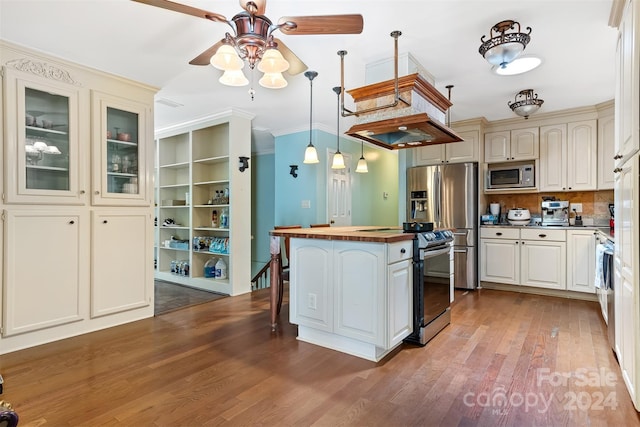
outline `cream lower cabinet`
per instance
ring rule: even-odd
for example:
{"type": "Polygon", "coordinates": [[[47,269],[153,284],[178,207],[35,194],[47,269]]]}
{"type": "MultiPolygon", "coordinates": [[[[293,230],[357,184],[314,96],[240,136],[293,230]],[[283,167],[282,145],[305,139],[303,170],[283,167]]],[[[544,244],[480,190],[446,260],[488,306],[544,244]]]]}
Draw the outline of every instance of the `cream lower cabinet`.
{"type": "Polygon", "coordinates": [[[480,270],[481,280],[499,283],[512,284],[520,284],[520,257],[519,230],[514,228],[481,228],[481,261],[480,270]]]}
{"type": "Polygon", "coordinates": [[[290,317],[291,322],[298,325],[298,339],[377,362],[412,332],[412,286],[411,241],[390,244],[361,242],[335,241],[316,239],[295,239],[291,239],[290,317]]]}
{"type": "Polygon", "coordinates": [[[591,230],[567,230],[567,290],[588,293],[595,293],[595,254],[596,240],[595,233],[591,230]]]}
{"type": "Polygon", "coordinates": [[[481,263],[480,272],[482,281],[536,287],[558,289],[566,289],[566,238],[564,230],[550,230],[527,228],[522,229],[511,227],[482,227],[481,232],[481,263]]]}
{"type": "Polygon", "coordinates": [[[151,305],[153,289],[149,284],[153,283],[150,268],[140,269],[139,265],[149,265],[153,262],[152,249],[149,245],[153,234],[150,215],[147,210],[136,212],[112,210],[114,211],[92,211],[91,284],[91,317],[98,317],[143,307],[151,305]]]}
{"type": "Polygon", "coordinates": [[[564,230],[522,229],[520,233],[521,267],[521,285],[544,288],[558,289],[562,290],[566,289],[566,235],[564,230]]]}
{"type": "Polygon", "coordinates": [[[88,215],[80,210],[67,210],[5,210],[3,214],[4,220],[4,250],[5,256],[3,281],[5,288],[3,304],[2,336],[7,337],[81,321],[87,316],[86,301],[88,297],[88,288],[82,285],[88,275],[87,248],[86,238],[89,230],[88,215]]]}

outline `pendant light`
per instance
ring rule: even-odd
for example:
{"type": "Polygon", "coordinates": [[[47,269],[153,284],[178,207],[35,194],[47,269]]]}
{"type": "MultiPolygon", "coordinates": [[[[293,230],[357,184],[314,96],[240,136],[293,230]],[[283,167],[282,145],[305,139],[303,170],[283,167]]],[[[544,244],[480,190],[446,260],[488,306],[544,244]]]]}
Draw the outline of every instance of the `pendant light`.
{"type": "Polygon", "coordinates": [[[344,158],[339,148],[340,134],[339,130],[340,114],[340,99],[341,87],[334,87],[333,90],[338,96],[337,98],[338,102],[337,117],[337,126],[336,130],[337,138],[337,150],[333,157],[331,169],[344,169],[345,167],[344,158]]]}
{"type": "Polygon", "coordinates": [[[310,80],[310,114],[309,137],[309,143],[305,151],[303,163],[308,164],[312,164],[319,163],[318,155],[316,149],[312,143],[312,117],[313,95],[313,79],[317,77],[318,73],[314,71],[308,71],[303,74],[310,80]]]}
{"type": "Polygon", "coordinates": [[[364,157],[363,152],[363,141],[361,141],[361,156],[358,162],[355,172],[360,173],[366,173],[368,172],[368,168],[366,160],[364,157]]]}

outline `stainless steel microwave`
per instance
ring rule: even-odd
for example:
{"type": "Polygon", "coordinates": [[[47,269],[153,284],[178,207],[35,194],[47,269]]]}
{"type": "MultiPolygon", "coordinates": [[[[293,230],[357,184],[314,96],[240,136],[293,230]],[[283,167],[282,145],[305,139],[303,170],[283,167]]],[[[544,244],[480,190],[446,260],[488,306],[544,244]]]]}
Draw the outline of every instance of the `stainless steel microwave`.
{"type": "Polygon", "coordinates": [[[499,189],[526,188],[535,187],[535,169],[534,164],[505,165],[496,164],[488,166],[486,182],[487,182],[486,189],[499,189]]]}

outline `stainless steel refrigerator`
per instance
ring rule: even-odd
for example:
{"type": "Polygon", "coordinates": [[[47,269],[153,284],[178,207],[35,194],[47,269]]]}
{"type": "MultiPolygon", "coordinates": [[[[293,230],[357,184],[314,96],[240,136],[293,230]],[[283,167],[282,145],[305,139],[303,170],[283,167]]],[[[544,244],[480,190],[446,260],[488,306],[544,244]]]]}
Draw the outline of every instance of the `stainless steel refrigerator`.
{"type": "Polygon", "coordinates": [[[454,236],[454,286],[458,288],[475,289],[478,285],[478,163],[461,163],[442,165],[413,167],[407,170],[407,179],[408,203],[407,210],[408,221],[434,222],[434,228],[446,228],[455,229],[454,236]]]}

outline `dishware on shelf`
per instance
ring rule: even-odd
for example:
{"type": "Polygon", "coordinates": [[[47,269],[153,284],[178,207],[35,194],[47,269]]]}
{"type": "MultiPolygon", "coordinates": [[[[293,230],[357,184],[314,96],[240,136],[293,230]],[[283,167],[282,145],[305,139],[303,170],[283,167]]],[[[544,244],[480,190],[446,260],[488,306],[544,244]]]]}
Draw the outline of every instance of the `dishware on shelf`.
{"type": "Polygon", "coordinates": [[[31,115],[27,114],[25,117],[25,122],[26,126],[34,126],[35,124],[35,117],[31,115]]]}
{"type": "Polygon", "coordinates": [[[118,133],[117,134],[117,138],[118,140],[126,142],[130,142],[131,140],[131,135],[130,133],[120,132],[118,133]]]}
{"type": "Polygon", "coordinates": [[[107,130],[106,133],[106,138],[108,139],[112,139],[113,135],[111,131],[109,130],[107,130]]]}
{"type": "Polygon", "coordinates": [[[46,119],[42,119],[41,122],[42,128],[47,129],[51,129],[53,126],[53,122],[50,120],[46,119]]]}

